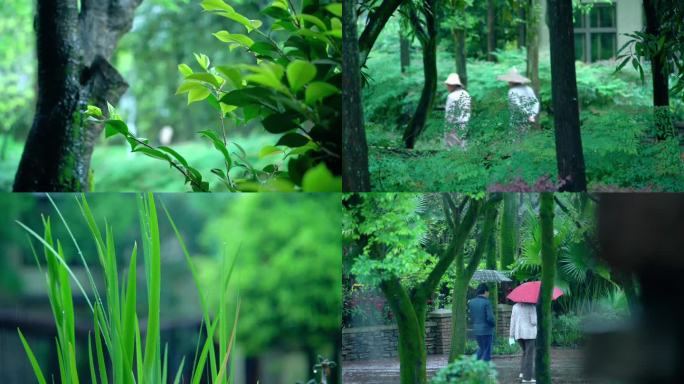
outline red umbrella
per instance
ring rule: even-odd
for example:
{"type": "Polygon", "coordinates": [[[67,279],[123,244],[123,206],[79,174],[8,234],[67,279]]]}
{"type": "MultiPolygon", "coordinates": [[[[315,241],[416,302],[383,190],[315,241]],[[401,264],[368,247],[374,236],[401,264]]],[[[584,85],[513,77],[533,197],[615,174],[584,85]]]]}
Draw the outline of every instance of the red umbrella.
{"type": "MultiPolygon", "coordinates": [[[[535,304],[538,302],[541,285],[541,281],[533,281],[524,283],[512,290],[507,296],[508,299],[515,302],[528,303],[535,304]]],[[[552,293],[552,300],[555,300],[564,293],[558,288],[554,287],[552,293]]]]}

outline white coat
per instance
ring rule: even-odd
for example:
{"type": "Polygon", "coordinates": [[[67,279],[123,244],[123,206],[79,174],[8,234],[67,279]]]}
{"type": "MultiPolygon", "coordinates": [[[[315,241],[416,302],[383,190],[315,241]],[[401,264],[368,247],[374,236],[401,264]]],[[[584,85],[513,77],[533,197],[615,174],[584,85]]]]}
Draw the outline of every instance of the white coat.
{"type": "Polygon", "coordinates": [[[510,328],[510,338],[517,340],[524,339],[536,339],[537,333],[537,316],[536,307],[534,304],[520,303],[516,303],[512,309],[510,328]]]}

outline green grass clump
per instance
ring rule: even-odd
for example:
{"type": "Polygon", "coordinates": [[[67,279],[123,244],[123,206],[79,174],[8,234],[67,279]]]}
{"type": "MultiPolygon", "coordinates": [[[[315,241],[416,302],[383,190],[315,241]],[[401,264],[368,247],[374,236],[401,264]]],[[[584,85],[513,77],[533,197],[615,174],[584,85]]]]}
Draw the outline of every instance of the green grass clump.
{"type": "MultiPolygon", "coordinates": [[[[89,297],[83,285],[75,276],[67,264],[68,259],[59,239],[54,239],[50,217],[43,217],[43,236],[22,223],[17,222],[30,236],[41,244],[46,265],[47,291],[57,330],[57,350],[60,382],[67,384],[79,383],[82,377],[77,369],[77,357],[86,352],[76,349],[73,297],[70,279],[74,282],[85,298],[93,316],[94,336],[88,338],[88,355],[90,382],[108,384],[110,378],[114,384],[168,383],[169,371],[167,346],[162,354],[160,332],[161,259],[158,215],[154,195],[139,195],[138,204],[147,296],[147,326],[143,343],[139,322],[141,314],[137,310],[137,244],[133,245],[127,277],[120,274],[117,268],[117,255],[112,227],[105,222],[104,232],[100,229],[84,195],[78,203],[96,246],[99,262],[105,281],[104,295],[100,294],[78,244],[57,206],[50,200],[69,235],[86,270],[93,297],[89,297]]],[[[233,383],[228,368],[236,334],[240,304],[239,299],[233,312],[227,303],[228,288],[235,260],[228,261],[224,256],[222,268],[222,283],[218,290],[219,308],[207,304],[207,293],[201,289],[196,269],[173,219],[164,208],[167,217],[178,239],[199,292],[203,315],[203,326],[206,338],[200,349],[199,340],[189,382],[197,384],[205,374],[212,383],[233,383]],[[219,351],[213,346],[216,338],[219,342],[219,351]]],[[[46,383],[46,379],[23,334],[17,330],[39,384],[46,383]]],[[[183,358],[172,383],[180,383],[185,362],[183,358]]],[[[37,262],[39,253],[34,250],[37,262]]]]}

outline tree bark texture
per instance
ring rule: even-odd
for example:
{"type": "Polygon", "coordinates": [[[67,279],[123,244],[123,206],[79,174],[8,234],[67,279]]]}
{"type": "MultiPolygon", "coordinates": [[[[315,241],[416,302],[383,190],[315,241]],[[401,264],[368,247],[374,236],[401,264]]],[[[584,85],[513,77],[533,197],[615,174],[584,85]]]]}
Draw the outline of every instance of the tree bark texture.
{"type": "Polygon", "coordinates": [[[455,51],[454,54],[456,71],[458,74],[465,89],[467,86],[468,81],[467,66],[467,52],[466,35],[467,31],[464,29],[454,29],[452,33],[454,41],[454,47],[455,51]]]}
{"type": "Polygon", "coordinates": [[[540,0],[528,0],[527,18],[526,37],[527,59],[527,75],[531,81],[531,85],[536,95],[540,96],[539,63],[539,32],[541,20],[540,9],[541,9],[540,0]]]}
{"type": "Polygon", "coordinates": [[[384,0],[380,5],[372,10],[368,16],[366,25],[359,38],[360,66],[364,65],[373,46],[386,24],[397,9],[403,2],[403,0],[384,0]]]}
{"type": "MultiPolygon", "coordinates": [[[[492,230],[487,234],[486,257],[486,269],[493,270],[497,270],[497,256],[498,254],[496,236],[496,220],[498,216],[498,212],[499,202],[497,202],[487,214],[487,215],[492,217],[488,220],[492,220],[492,230]]],[[[493,282],[488,283],[489,291],[490,292],[489,297],[493,312],[495,321],[498,321],[498,306],[499,298],[498,283],[493,282]]],[[[493,338],[496,342],[497,332],[497,328],[495,325],[493,338]]]]}
{"type": "Polygon", "coordinates": [[[518,239],[517,232],[517,217],[518,203],[516,194],[510,193],[506,193],[503,197],[503,211],[501,216],[500,231],[500,262],[501,268],[506,270],[512,268],[510,267],[514,262],[518,247],[517,243],[518,239]]]}
{"type": "Polygon", "coordinates": [[[436,13],[438,4],[438,0],[423,0],[422,8],[422,12],[425,22],[423,27],[417,15],[414,11],[410,18],[416,34],[422,46],[423,54],[424,85],[418,105],[414,114],[403,134],[403,140],[406,148],[413,149],[418,136],[423,132],[427,120],[432,110],[437,83],[437,26],[436,13]]]}
{"type": "Polygon", "coordinates": [[[342,86],[343,98],[342,109],[343,131],[343,142],[344,154],[342,159],[343,165],[343,190],[348,191],[354,191],[363,192],[370,191],[370,181],[368,165],[368,149],[365,133],[361,92],[361,76],[360,72],[358,42],[356,32],[356,25],[355,2],[350,0],[343,0],[343,53],[342,57],[343,63],[342,86]]]}
{"type": "Polygon", "coordinates": [[[35,26],[36,26],[38,69],[37,79],[38,87],[36,111],[32,127],[28,135],[13,186],[14,191],[75,191],[88,190],[90,161],[95,141],[101,132],[102,127],[84,123],[81,113],[86,104],[94,104],[106,109],[106,102],[116,103],[127,87],[125,81],[108,62],[120,37],[131,28],[135,10],[142,0],[112,0],[108,1],[82,0],[79,12],[77,0],[37,1],[35,26]]]}
{"type": "Polygon", "coordinates": [[[400,59],[401,73],[404,74],[407,72],[410,66],[410,41],[403,31],[399,31],[400,45],[400,59]]]}
{"type": "Polygon", "coordinates": [[[487,60],[492,62],[496,61],[496,56],[493,54],[496,49],[496,36],[495,29],[496,11],[496,7],[495,0],[488,0],[487,25],[487,60]]]}
{"type": "Polygon", "coordinates": [[[551,346],[551,323],[552,319],[551,306],[552,293],[554,286],[556,262],[556,258],[554,244],[553,222],[554,218],[554,204],[553,193],[546,192],[540,194],[540,203],[541,245],[541,257],[542,261],[541,270],[541,284],[539,298],[537,305],[538,329],[536,347],[536,379],[539,384],[551,384],[550,354],[551,346]]]}
{"type": "Polygon", "coordinates": [[[560,191],[577,192],[586,191],[586,180],[585,167],[580,129],[578,95],[576,80],[574,48],[573,14],[572,0],[549,0],[548,4],[551,51],[552,99],[554,111],[555,135],[558,171],[561,184],[560,191]]]}

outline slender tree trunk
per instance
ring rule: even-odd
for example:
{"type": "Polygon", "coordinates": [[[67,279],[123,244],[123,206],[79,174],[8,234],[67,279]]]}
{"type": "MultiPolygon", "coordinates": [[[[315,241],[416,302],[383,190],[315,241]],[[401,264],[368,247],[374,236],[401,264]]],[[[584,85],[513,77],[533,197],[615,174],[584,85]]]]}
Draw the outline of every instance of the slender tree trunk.
{"type": "Polygon", "coordinates": [[[527,75],[531,81],[531,85],[536,95],[540,96],[539,63],[539,32],[541,20],[539,0],[528,0],[526,36],[527,58],[527,75]]]}
{"type": "Polygon", "coordinates": [[[102,130],[101,126],[87,125],[83,120],[81,113],[86,104],[94,104],[104,108],[107,101],[115,104],[128,86],[123,79],[107,60],[111,57],[119,38],[131,28],[134,11],[142,0],[122,2],[114,0],[106,1],[82,0],[80,12],[77,1],[73,0],[37,1],[36,18],[37,55],[38,63],[38,87],[36,111],[32,127],[26,141],[13,186],[14,191],[75,191],[88,190],[90,161],[95,141],[102,130]]]}
{"type": "MultiPolygon", "coordinates": [[[[486,262],[486,268],[490,270],[497,270],[497,256],[498,254],[496,236],[496,219],[498,215],[498,204],[487,214],[492,216],[492,228],[487,237],[486,262]]],[[[492,306],[495,321],[498,326],[498,308],[499,298],[498,283],[494,282],[488,284],[490,294],[489,295],[489,299],[492,306]]],[[[493,338],[496,342],[497,332],[497,327],[495,325],[493,338]]]]}
{"type": "Polygon", "coordinates": [[[555,137],[559,177],[562,183],[561,191],[577,192],[586,191],[586,180],[585,167],[580,129],[578,95],[576,80],[574,48],[574,36],[572,14],[572,0],[548,0],[548,7],[549,28],[551,39],[551,60],[552,92],[555,126],[555,137]]]}
{"type": "Polygon", "coordinates": [[[496,8],[495,0],[488,0],[487,25],[487,60],[492,62],[496,61],[496,56],[493,54],[496,49],[496,35],[495,30],[496,8]]]}
{"type": "Polygon", "coordinates": [[[551,344],[551,325],[552,321],[551,302],[554,285],[556,262],[556,258],[554,246],[553,219],[554,221],[554,204],[553,193],[540,193],[540,200],[541,248],[542,272],[539,300],[537,306],[538,328],[536,346],[536,379],[539,384],[551,384],[550,354],[551,344]]]}
{"type": "Polygon", "coordinates": [[[518,207],[517,196],[513,193],[505,193],[503,199],[503,210],[501,218],[500,241],[500,263],[502,269],[510,269],[510,266],[514,263],[517,250],[517,213],[518,207]]]}
{"type": "Polygon", "coordinates": [[[343,191],[356,191],[363,192],[370,191],[370,179],[368,165],[368,152],[363,117],[363,110],[361,92],[361,79],[359,59],[358,42],[356,35],[356,25],[355,2],[350,0],[344,0],[343,7],[343,53],[342,57],[343,63],[342,89],[344,102],[342,103],[343,141],[344,154],[343,159],[343,191]]]}
{"type": "MultiPolygon", "coordinates": [[[[452,334],[451,347],[449,357],[449,363],[454,361],[465,353],[465,349],[467,328],[467,291],[468,283],[459,278],[454,283],[452,298],[452,334]]],[[[460,271],[462,277],[463,270],[462,266],[460,271]]],[[[457,275],[459,270],[457,266],[457,275]]]]}
{"type": "Polygon", "coordinates": [[[424,129],[428,118],[432,109],[437,83],[437,30],[436,11],[439,0],[423,0],[425,24],[425,36],[420,39],[423,50],[423,60],[424,84],[417,108],[403,135],[403,140],[406,148],[413,149],[417,139],[424,129]]]}
{"type": "MultiPolygon", "coordinates": [[[[520,22],[518,26],[517,45],[519,50],[526,46],[526,27],[524,22],[520,22]]],[[[526,18],[525,6],[521,6],[518,12],[518,18],[521,20],[525,20],[526,18]]]]}
{"type": "Polygon", "coordinates": [[[458,74],[464,86],[464,88],[467,87],[468,78],[467,71],[467,56],[466,33],[465,29],[453,29],[452,34],[454,41],[454,54],[456,71],[458,74]]]}
{"type": "Polygon", "coordinates": [[[403,2],[405,0],[385,0],[380,4],[381,5],[372,10],[368,16],[366,25],[359,38],[359,49],[360,55],[359,62],[362,67],[365,63],[368,56],[378,37],[384,28],[387,22],[403,2]]]}
{"type": "Polygon", "coordinates": [[[406,35],[404,31],[399,31],[400,47],[400,57],[401,73],[404,74],[407,72],[410,66],[410,41],[406,35]]]}
{"type": "MultiPolygon", "coordinates": [[[[650,57],[652,73],[654,113],[657,139],[664,140],[675,135],[673,123],[669,111],[669,80],[664,55],[665,52],[658,52],[650,57]]],[[[661,22],[658,4],[658,0],[644,0],[643,5],[645,13],[646,23],[646,33],[657,37],[661,37],[661,22]]]]}

